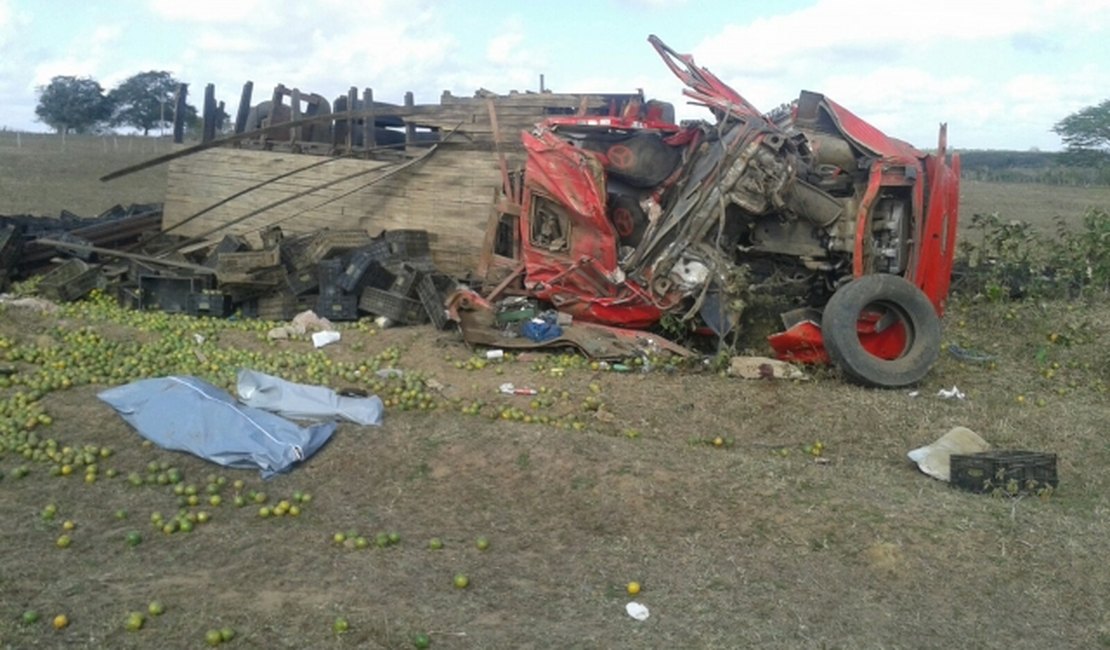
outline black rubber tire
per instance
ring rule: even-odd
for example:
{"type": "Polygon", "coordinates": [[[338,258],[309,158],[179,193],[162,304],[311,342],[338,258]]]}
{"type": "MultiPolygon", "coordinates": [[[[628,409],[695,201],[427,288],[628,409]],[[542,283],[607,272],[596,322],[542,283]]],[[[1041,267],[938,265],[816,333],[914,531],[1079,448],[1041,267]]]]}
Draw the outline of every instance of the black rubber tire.
{"type": "Polygon", "coordinates": [[[939,357],[941,341],[941,324],[933,306],[921,290],[900,276],[882,273],[863,276],[854,280],[837,290],[824,308],[821,325],[824,344],[833,363],[847,380],[866,386],[884,388],[897,388],[912,385],[922,380],[939,357]],[[869,306],[883,309],[899,318],[906,329],[906,347],[898,358],[888,360],[874,356],[862,346],[856,329],[859,315],[864,308],[869,306]]]}
{"type": "Polygon", "coordinates": [[[636,247],[640,243],[648,224],[648,217],[639,203],[634,197],[618,194],[609,194],[607,202],[608,215],[617,233],[620,245],[636,247]]]}

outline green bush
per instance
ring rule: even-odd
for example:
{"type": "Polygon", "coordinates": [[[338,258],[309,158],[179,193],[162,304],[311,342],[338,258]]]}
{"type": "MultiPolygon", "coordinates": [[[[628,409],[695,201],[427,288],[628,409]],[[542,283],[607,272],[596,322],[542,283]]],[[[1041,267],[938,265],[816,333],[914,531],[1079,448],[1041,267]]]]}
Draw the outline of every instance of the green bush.
{"type": "Polygon", "coordinates": [[[994,301],[1015,300],[1066,295],[1071,297],[1110,291],[1110,214],[1105,210],[1092,208],[1085,214],[1078,230],[1069,227],[1058,217],[1055,237],[1048,238],[1036,232],[1028,222],[1002,220],[997,213],[972,215],[969,235],[961,245],[954,274],[953,291],[994,301]]]}

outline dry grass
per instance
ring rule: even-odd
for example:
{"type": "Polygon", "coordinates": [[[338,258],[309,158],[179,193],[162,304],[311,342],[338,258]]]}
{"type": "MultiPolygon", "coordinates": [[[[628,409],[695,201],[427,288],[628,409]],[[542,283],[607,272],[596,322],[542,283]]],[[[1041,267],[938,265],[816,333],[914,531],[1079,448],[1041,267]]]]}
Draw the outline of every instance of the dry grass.
{"type": "MultiPolygon", "coordinates": [[[[454,397],[525,406],[528,399],[499,396],[495,386],[506,381],[570,393],[543,413],[578,413],[594,382],[613,422],[594,421],[582,432],[443,412],[389,412],[380,430],[343,425],[333,440],[304,466],[263,486],[274,498],[307,489],[316,497],[300,518],[264,522],[251,509],[213,508],[214,522],[189,535],[163,536],[146,523],[151,511],[175,512],[175,498],[163,488],[131,488],[117,478],[86,486],[77,478],[52,478],[39,463],[25,480],[10,473],[23,459],[0,454],[0,627],[0,647],[198,647],[206,629],[231,624],[240,634],[230,647],[407,647],[414,631],[431,630],[433,648],[731,648],[1110,647],[1107,516],[1110,511],[1110,449],[1105,442],[1110,364],[1110,303],[985,304],[954,299],[946,323],[946,341],[994,355],[994,364],[971,364],[945,355],[914,399],[904,391],[872,391],[844,385],[827,371],[804,383],[743,382],[710,374],[615,374],[576,369],[557,379],[517,362],[468,373],[453,366],[470,353],[455,339],[423,328],[397,329],[369,339],[354,332],[320,353],[341,361],[369,357],[390,344],[402,347],[401,367],[429,373],[454,397]],[[904,454],[956,425],[968,426],[999,447],[1055,451],[1060,457],[1061,488],[1048,500],[996,498],[959,492],[919,474],[904,454]],[[364,533],[397,529],[404,541],[388,550],[342,551],[329,542],[332,533],[352,528],[364,533]],[[73,548],[56,550],[57,525],[43,523],[37,514],[50,501],[79,523],[73,548]],[[155,597],[169,610],[137,634],[124,631],[123,618],[155,597]],[[64,633],[17,622],[27,608],[69,614],[73,624],[64,633]],[[624,584],[640,581],[651,618],[638,624],[624,614],[624,584]],[[828,465],[818,465],[800,449],[818,439],[827,444],[828,465]],[[955,384],[968,393],[967,401],[940,400],[934,393],[955,384]],[[338,614],[349,618],[352,631],[338,639],[329,629],[338,614]],[[449,586],[455,572],[468,572],[473,584],[464,593],[449,586]],[[147,541],[131,550],[122,538],[131,529],[142,530],[147,541]],[[486,554],[472,548],[479,534],[493,540],[486,554]],[[447,541],[443,552],[425,549],[432,535],[447,541]],[[705,443],[718,435],[731,440],[723,449],[705,443]],[[131,513],[124,523],[111,516],[120,507],[131,513]]],[[[13,165],[6,134],[0,134],[0,213],[70,210],[92,214],[114,204],[155,199],[160,181],[94,195],[95,176],[138,158],[105,160],[94,141],[85,158],[26,152],[13,165]]],[[[163,458],[183,468],[189,481],[200,481],[216,468],[193,458],[139,446],[137,437],[86,387],[49,395],[44,402],[55,421],[45,432],[68,444],[96,443],[118,450],[106,464],[127,473],[163,458]]],[[[1106,200],[1104,190],[966,184],[963,211],[993,211],[1030,220],[1106,200]]],[[[51,321],[7,312],[0,333],[20,341],[41,340],[51,321]]],[[[125,339],[138,333],[109,323],[90,323],[125,339]]],[[[224,345],[259,345],[250,338],[227,335],[224,345]]],[[[261,487],[252,472],[220,472],[261,487]]]]}
{"type": "Polygon", "coordinates": [[[972,215],[997,213],[1004,219],[1013,219],[1030,222],[1043,231],[1054,231],[1057,217],[1063,218],[1067,224],[1076,225],[1083,214],[1090,208],[1110,209],[1110,187],[1099,186],[1085,187],[1053,186],[1016,183],[996,183],[963,180],[961,186],[960,214],[962,223],[968,224],[972,215]]]}
{"type": "MultiPolygon", "coordinates": [[[[518,362],[468,373],[453,366],[469,353],[454,339],[422,328],[398,329],[370,338],[354,332],[324,353],[338,361],[371,355],[390,344],[402,347],[401,367],[428,372],[457,397],[523,405],[528,399],[498,396],[496,386],[505,381],[571,393],[543,413],[578,413],[594,382],[614,422],[594,422],[582,432],[447,413],[389,413],[381,430],[343,426],[332,442],[304,466],[263,486],[274,497],[309,489],[316,497],[301,519],[264,522],[249,509],[214,508],[215,522],[189,536],[164,537],[145,522],[152,510],[175,511],[166,488],[131,488],[117,480],[86,486],[77,479],[49,478],[41,467],[22,481],[9,476],[17,458],[0,457],[4,549],[0,637],[17,647],[193,645],[207,628],[231,624],[251,647],[406,647],[413,631],[432,630],[434,647],[1017,647],[1096,647],[1109,642],[1106,602],[1110,578],[1105,569],[1110,450],[1105,445],[1107,303],[1010,307],[955,302],[948,329],[951,341],[996,355],[993,367],[944,358],[914,399],[902,391],[872,391],[844,385],[827,373],[804,383],[741,382],[709,374],[616,374],[577,369],[555,379],[518,362]],[[1050,499],[999,499],[960,492],[918,474],[904,454],[957,424],[971,427],[996,445],[1058,452],[1062,485],[1050,499]],[[405,540],[388,550],[344,551],[329,543],[332,532],[353,529],[365,534],[397,529],[405,540]],[[58,531],[36,517],[48,501],[79,522],[76,545],[63,553],[51,545],[58,531]],[[12,623],[24,608],[69,612],[74,625],[61,635],[12,623]],[[138,635],[123,631],[123,616],[157,596],[170,610],[138,635]],[[636,624],[623,613],[623,584],[637,579],[653,618],[636,624]],[[828,446],[829,465],[816,464],[800,448],[819,439],[828,446]],[[937,389],[955,384],[969,393],[967,402],[933,398],[937,389]],[[338,641],[330,632],[331,620],[342,613],[353,631],[338,641]],[[133,551],[123,543],[124,532],[141,528],[149,539],[133,551]],[[466,593],[451,588],[450,577],[461,570],[473,580],[466,593]],[[1048,344],[1049,333],[1078,331],[1068,344],[1048,344]],[[494,542],[486,554],[472,547],[479,534],[494,542]],[[433,535],[447,541],[440,553],[425,549],[433,535]],[[120,523],[110,514],[127,507],[134,521],[120,523]],[[732,441],[722,449],[704,443],[719,435],[732,441]],[[1052,380],[1039,372],[1060,364],[1052,380]]],[[[140,447],[126,426],[86,388],[47,397],[53,435],[68,442],[106,444],[120,451],[108,463],[126,473],[167,458],[195,482],[214,469],[199,460],[140,447]]],[[[23,319],[3,327],[3,334],[24,340],[43,328],[23,319]]],[[[224,472],[258,486],[251,472],[224,472]]],[[[248,338],[229,336],[226,344],[257,345],[248,338]]]]}
{"type": "Polygon", "coordinates": [[[27,214],[42,216],[55,216],[64,209],[83,216],[95,216],[117,204],[160,202],[165,198],[166,166],[159,166],[105,184],[97,179],[106,173],[171,151],[173,146],[168,140],[133,136],[67,136],[64,145],[60,136],[41,134],[17,134],[13,132],[0,132],[0,215],[27,214]]]}

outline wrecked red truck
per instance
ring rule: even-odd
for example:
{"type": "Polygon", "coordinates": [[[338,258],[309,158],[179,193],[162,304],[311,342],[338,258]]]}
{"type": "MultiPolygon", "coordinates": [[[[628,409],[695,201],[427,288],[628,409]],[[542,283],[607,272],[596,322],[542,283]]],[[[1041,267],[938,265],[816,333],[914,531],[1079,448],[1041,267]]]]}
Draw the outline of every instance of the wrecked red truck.
{"type": "Polygon", "coordinates": [[[848,380],[874,387],[898,387],[920,382],[940,354],[940,327],[952,269],[958,213],[959,157],[946,152],[946,126],[941,124],[937,151],[928,154],[887,135],[822,94],[804,91],[795,103],[764,114],[710,72],[652,35],[648,40],[686,88],[684,94],[713,113],[714,122],[675,124],[672,106],[648,100],[611,108],[608,115],[571,115],[548,118],[521,136],[528,155],[522,178],[505,177],[501,212],[513,214],[520,228],[498,252],[520,260],[524,291],[581,320],[627,328],[649,328],[666,316],[690,321],[724,339],[741,329],[746,307],[760,296],[772,296],[787,307],[780,313],[786,329],[768,338],[778,358],[803,362],[832,362],[848,380]]]}

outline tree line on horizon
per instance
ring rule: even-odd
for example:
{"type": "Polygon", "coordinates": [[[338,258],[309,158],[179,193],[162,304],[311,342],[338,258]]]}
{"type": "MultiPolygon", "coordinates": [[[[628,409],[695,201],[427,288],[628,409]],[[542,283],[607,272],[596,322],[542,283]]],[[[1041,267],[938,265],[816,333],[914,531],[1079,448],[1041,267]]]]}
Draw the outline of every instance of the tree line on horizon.
{"type": "MultiPolygon", "coordinates": [[[[154,129],[173,124],[176,96],[180,82],[167,71],[146,71],[130,76],[108,92],[94,78],[63,75],[53,77],[49,83],[38,88],[38,101],[35,111],[38,120],[60,133],[93,133],[116,127],[131,127],[147,135],[154,129]]],[[[186,125],[194,125],[199,120],[196,107],[186,102],[184,120],[186,125]]]]}

